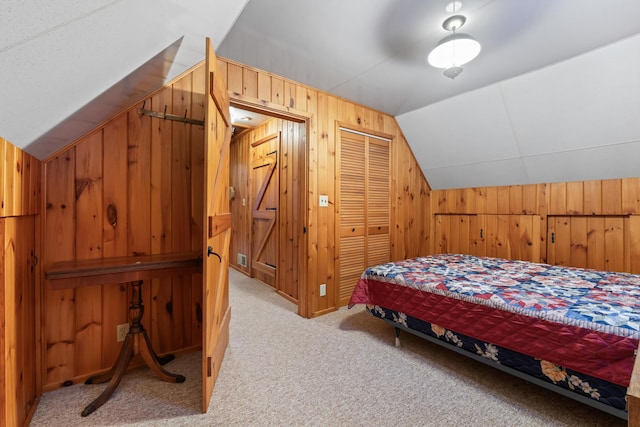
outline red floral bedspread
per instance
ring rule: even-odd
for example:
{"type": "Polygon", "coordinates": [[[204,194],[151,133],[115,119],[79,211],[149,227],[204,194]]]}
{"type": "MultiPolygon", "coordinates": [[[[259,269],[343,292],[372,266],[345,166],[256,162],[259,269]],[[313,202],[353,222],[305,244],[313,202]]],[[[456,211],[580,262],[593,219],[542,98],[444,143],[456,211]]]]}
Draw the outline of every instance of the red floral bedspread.
{"type": "Polygon", "coordinates": [[[349,305],[360,304],[376,305],[397,311],[478,339],[498,345],[624,386],[628,386],[633,366],[634,356],[640,337],[640,275],[606,272],[500,259],[462,255],[443,254],[430,257],[416,258],[370,267],[363,274],[353,292],[349,305]]]}

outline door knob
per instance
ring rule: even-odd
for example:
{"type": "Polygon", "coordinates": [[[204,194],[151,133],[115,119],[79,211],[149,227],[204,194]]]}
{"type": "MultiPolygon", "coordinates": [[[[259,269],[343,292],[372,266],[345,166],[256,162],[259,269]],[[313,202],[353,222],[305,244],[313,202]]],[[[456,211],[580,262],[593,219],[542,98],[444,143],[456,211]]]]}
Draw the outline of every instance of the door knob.
{"type": "Polygon", "coordinates": [[[219,260],[221,262],[222,262],[221,257],[218,253],[214,252],[212,247],[210,246],[208,246],[208,251],[207,256],[215,255],[219,260]]]}

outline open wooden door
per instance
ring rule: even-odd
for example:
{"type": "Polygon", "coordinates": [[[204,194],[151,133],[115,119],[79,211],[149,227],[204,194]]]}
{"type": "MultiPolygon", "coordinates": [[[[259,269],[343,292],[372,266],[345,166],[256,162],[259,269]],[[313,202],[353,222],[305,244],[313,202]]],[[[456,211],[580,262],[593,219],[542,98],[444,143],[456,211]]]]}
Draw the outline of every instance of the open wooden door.
{"type": "Polygon", "coordinates": [[[207,411],[215,383],[229,338],[230,311],[228,293],[228,277],[229,249],[231,233],[231,218],[229,196],[229,147],[231,135],[231,126],[228,94],[209,38],[206,38],[206,66],[205,144],[205,161],[203,249],[203,356],[203,388],[202,413],[207,411]]]}

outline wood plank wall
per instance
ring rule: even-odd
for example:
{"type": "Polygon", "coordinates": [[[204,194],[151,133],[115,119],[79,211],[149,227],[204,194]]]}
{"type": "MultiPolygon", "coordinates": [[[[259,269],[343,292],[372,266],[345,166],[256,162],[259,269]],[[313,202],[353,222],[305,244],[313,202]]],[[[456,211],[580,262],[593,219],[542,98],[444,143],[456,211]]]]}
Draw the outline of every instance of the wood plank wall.
{"type": "Polygon", "coordinates": [[[40,297],[36,291],[39,268],[36,257],[38,253],[35,236],[37,215],[40,210],[41,187],[40,182],[41,162],[0,136],[0,350],[0,425],[15,426],[24,425],[32,416],[37,398],[41,394],[42,384],[37,372],[39,368],[40,297]]]}
{"type": "MultiPolygon", "coordinates": [[[[141,103],[123,112],[44,162],[43,269],[57,261],[131,255],[178,252],[202,249],[204,159],[204,130],[202,126],[150,117],[138,114],[141,103]]],[[[44,283],[44,390],[56,388],[66,381],[78,382],[113,365],[121,346],[116,340],[116,325],[128,322],[128,300],[131,292],[123,283],[54,291],[44,283]]],[[[161,354],[199,347],[202,336],[201,313],[202,283],[201,274],[188,277],[162,278],[143,284],[144,317],[142,321],[150,336],[155,350],[161,354]]],[[[144,100],[144,109],[189,117],[200,120],[204,118],[204,69],[201,65],[144,100]]]]}
{"type": "MultiPolygon", "coordinates": [[[[571,264],[586,264],[586,255],[582,254],[586,246],[586,236],[598,232],[594,227],[600,227],[595,220],[592,229],[586,226],[588,218],[602,219],[602,233],[612,235],[612,246],[619,248],[609,254],[601,253],[602,263],[597,264],[595,259],[589,264],[597,268],[605,268],[640,273],[640,178],[620,179],[583,181],[540,184],[436,190],[432,192],[432,201],[433,221],[440,215],[468,214],[473,215],[539,216],[541,220],[539,254],[535,254],[543,262],[547,261],[549,244],[547,237],[547,228],[553,226],[554,221],[569,225],[575,220],[582,230],[571,235],[569,230],[567,238],[571,239],[564,260],[578,260],[571,264]],[[586,216],[584,224],[579,220],[586,216]]],[[[434,237],[434,251],[438,252],[438,239],[434,237]]],[[[517,227],[518,221],[514,221],[512,228],[517,227]]]]}
{"type": "Polygon", "coordinates": [[[241,131],[231,139],[231,152],[230,181],[235,190],[235,198],[230,202],[233,220],[230,264],[246,274],[251,274],[250,268],[252,257],[250,245],[251,233],[251,214],[252,204],[250,186],[250,173],[252,161],[274,149],[271,145],[265,151],[262,144],[255,147],[253,145],[272,135],[278,135],[280,142],[278,154],[279,182],[277,186],[279,194],[278,219],[278,230],[279,234],[276,238],[279,243],[278,271],[276,290],[288,299],[297,303],[299,278],[303,272],[300,246],[304,225],[301,216],[303,205],[303,182],[305,175],[304,142],[306,138],[304,123],[278,118],[274,118],[257,127],[241,131]],[[237,253],[247,255],[247,267],[238,264],[237,253]]]}
{"type": "Polygon", "coordinates": [[[38,214],[40,207],[39,201],[40,193],[40,161],[12,144],[0,136],[0,217],[31,215],[38,214]]]}
{"type": "Polygon", "coordinates": [[[391,259],[396,260],[428,253],[430,249],[430,219],[429,187],[395,119],[391,116],[270,73],[265,72],[219,57],[219,65],[225,76],[232,103],[264,109],[282,115],[292,115],[299,119],[307,119],[307,205],[306,280],[301,292],[305,299],[299,308],[299,313],[306,317],[312,317],[334,310],[338,307],[335,276],[339,263],[335,255],[336,215],[335,207],[336,145],[336,123],[340,122],[357,130],[380,132],[394,136],[391,146],[392,167],[391,202],[391,259]],[[329,208],[318,209],[318,195],[329,195],[329,208]],[[327,296],[319,297],[318,292],[320,283],[327,283],[327,296]]]}
{"type": "Polygon", "coordinates": [[[35,409],[36,399],[39,394],[39,381],[37,375],[37,328],[36,323],[39,318],[36,314],[37,300],[35,282],[35,216],[30,215],[16,217],[0,218],[0,395],[0,425],[13,426],[24,425],[35,409]]]}

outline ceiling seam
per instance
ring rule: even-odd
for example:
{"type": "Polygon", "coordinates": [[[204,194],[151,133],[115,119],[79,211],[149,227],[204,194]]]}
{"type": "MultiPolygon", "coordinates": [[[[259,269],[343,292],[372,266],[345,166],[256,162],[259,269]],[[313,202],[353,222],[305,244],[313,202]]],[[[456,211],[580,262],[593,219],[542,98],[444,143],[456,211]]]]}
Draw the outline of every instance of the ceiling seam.
{"type": "Polygon", "coordinates": [[[510,114],[507,105],[501,82],[496,85],[500,96],[501,100],[509,125],[516,148],[517,152],[519,156],[518,157],[521,161],[523,170],[527,180],[530,180],[530,178],[526,165],[524,161],[525,156],[523,156],[514,125],[510,114]]]}

